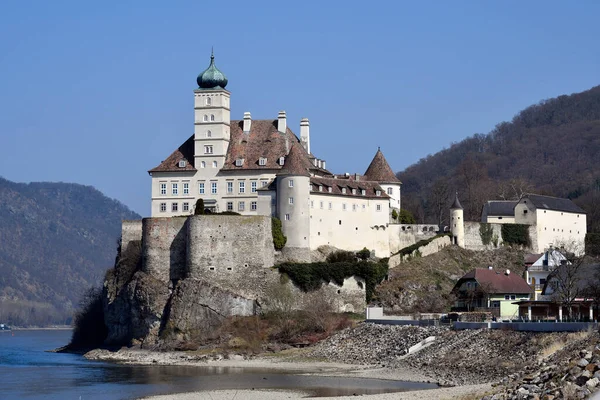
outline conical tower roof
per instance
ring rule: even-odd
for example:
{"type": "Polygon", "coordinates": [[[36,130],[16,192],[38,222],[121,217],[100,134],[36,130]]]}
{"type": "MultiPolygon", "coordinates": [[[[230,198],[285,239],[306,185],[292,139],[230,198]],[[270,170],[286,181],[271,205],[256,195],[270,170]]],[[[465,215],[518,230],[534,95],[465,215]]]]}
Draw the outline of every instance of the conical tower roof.
{"type": "Polygon", "coordinates": [[[458,193],[456,193],[454,201],[450,208],[451,209],[463,209],[463,208],[459,201],[458,197],[458,193]]]}
{"type": "Polygon", "coordinates": [[[364,174],[367,180],[380,182],[385,183],[400,183],[396,176],[392,170],[379,147],[377,152],[366,171],[364,174]]]}
{"type": "Polygon", "coordinates": [[[284,166],[277,175],[310,176],[308,169],[309,163],[304,150],[299,143],[294,143],[291,148],[287,156],[284,161],[284,166]]]}

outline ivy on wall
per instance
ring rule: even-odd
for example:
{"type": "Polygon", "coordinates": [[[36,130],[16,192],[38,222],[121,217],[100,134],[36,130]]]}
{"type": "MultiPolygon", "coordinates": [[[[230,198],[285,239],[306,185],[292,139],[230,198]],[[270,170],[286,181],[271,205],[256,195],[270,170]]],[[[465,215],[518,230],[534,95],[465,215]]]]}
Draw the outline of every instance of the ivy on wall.
{"type": "Polygon", "coordinates": [[[529,225],[519,224],[503,224],[501,229],[502,237],[503,242],[510,245],[514,245],[531,246],[531,240],[529,234],[529,225]]]}
{"type": "Polygon", "coordinates": [[[364,279],[366,284],[366,298],[367,302],[371,301],[374,294],[375,288],[386,276],[388,272],[388,259],[383,259],[376,263],[363,261],[357,262],[346,262],[328,263],[324,262],[310,263],[285,263],[277,266],[279,272],[288,276],[295,285],[305,292],[312,291],[319,289],[323,282],[328,283],[333,282],[341,287],[345,279],[354,276],[360,277],[364,279]]]}
{"type": "Polygon", "coordinates": [[[483,244],[484,245],[489,245],[492,241],[493,233],[493,229],[490,223],[480,223],[479,230],[480,237],[483,244]]]}

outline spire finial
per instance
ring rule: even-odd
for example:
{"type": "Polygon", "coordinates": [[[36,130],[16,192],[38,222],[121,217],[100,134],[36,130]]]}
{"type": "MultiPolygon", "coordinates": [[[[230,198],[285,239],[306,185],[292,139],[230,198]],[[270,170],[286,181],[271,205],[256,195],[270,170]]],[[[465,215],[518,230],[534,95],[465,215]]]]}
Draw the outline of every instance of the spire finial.
{"type": "Polygon", "coordinates": [[[214,48],[215,47],[211,46],[211,60],[214,60],[214,48]]]}

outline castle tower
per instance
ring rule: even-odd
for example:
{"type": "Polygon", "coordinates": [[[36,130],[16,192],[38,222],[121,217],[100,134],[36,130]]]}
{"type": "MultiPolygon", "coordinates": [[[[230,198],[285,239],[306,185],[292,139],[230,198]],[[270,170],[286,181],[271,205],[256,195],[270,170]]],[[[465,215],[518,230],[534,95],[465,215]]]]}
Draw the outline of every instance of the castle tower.
{"type": "Polygon", "coordinates": [[[285,247],[289,250],[298,248],[305,249],[309,248],[310,229],[309,200],[310,193],[309,189],[310,179],[310,175],[308,171],[308,160],[300,144],[294,143],[284,161],[284,165],[282,169],[277,175],[277,213],[282,223],[282,228],[284,233],[287,237],[287,242],[285,247]]]}
{"type": "Polygon", "coordinates": [[[399,212],[401,207],[401,183],[392,170],[379,147],[372,161],[364,174],[366,180],[378,182],[390,197],[390,210],[395,209],[399,212]]]}
{"type": "Polygon", "coordinates": [[[228,82],[224,74],[216,67],[213,53],[211,53],[210,66],[197,77],[198,88],[194,92],[194,114],[195,118],[194,139],[194,150],[195,166],[203,177],[214,177],[223,166],[230,140],[230,93],[225,88],[228,82]]]}
{"type": "Polygon", "coordinates": [[[463,208],[460,203],[458,197],[457,192],[453,203],[450,208],[451,224],[452,242],[460,247],[465,247],[464,234],[464,215],[463,208]]]}

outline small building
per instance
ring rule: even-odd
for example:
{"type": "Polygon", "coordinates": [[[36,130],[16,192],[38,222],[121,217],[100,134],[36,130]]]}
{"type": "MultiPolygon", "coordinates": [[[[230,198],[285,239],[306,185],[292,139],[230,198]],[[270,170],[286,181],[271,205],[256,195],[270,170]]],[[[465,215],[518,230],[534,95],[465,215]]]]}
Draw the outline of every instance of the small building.
{"type": "Polygon", "coordinates": [[[548,276],[555,268],[563,263],[567,263],[568,261],[564,254],[552,247],[541,254],[535,254],[526,256],[526,266],[525,279],[534,291],[534,295],[533,300],[538,300],[542,294],[543,288],[547,281],[548,276]],[[528,263],[533,257],[537,257],[532,263],[528,263]]]}
{"type": "Polygon", "coordinates": [[[515,219],[514,208],[519,201],[507,200],[490,200],[484,204],[482,211],[481,221],[485,223],[498,223],[500,224],[515,223],[515,219]]]}
{"type": "Polygon", "coordinates": [[[535,226],[538,248],[542,248],[552,245],[556,247],[567,246],[569,250],[579,254],[583,253],[585,236],[587,232],[586,217],[586,212],[569,199],[539,195],[529,194],[522,197],[515,206],[514,211],[515,223],[535,226]]]}
{"type": "Polygon", "coordinates": [[[478,268],[470,271],[459,279],[452,290],[457,299],[453,310],[458,311],[485,311],[490,312],[495,316],[504,319],[514,319],[518,317],[519,313],[519,307],[513,303],[519,300],[528,300],[532,297],[533,290],[523,278],[513,273],[508,269],[504,272],[496,271],[491,267],[486,268],[478,268]]]}

